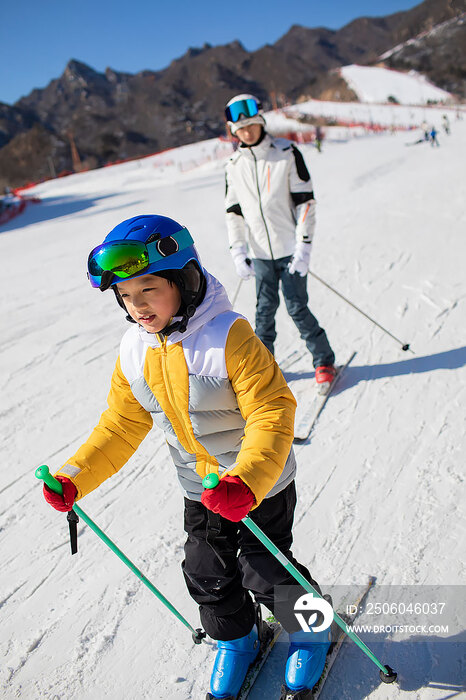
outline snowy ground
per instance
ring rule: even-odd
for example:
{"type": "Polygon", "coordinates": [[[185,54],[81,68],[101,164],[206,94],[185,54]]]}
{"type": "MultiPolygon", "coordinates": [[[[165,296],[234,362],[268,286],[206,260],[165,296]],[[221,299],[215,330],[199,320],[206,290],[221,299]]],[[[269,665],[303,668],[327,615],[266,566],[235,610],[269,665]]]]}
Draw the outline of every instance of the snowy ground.
{"type": "MultiPolygon", "coordinates": [[[[213,653],[212,643],[192,646],[189,633],[85,525],[79,528],[79,554],[70,557],[66,518],[46,506],[33,470],[44,462],[55,470],[85,439],[104,408],[109,381],[126,323],[112,296],[91,289],[84,274],[88,252],[119,221],[139,213],[160,213],[176,218],[191,229],[206,267],[218,276],[232,296],[239,285],[228,252],[223,214],[223,161],[209,159],[219,144],[209,141],[163,162],[156,157],[45,183],[34,190],[44,201],[0,229],[0,257],[2,261],[1,414],[0,538],[3,564],[0,576],[2,698],[62,700],[199,699],[207,687],[213,653]]],[[[333,584],[361,586],[369,574],[377,576],[377,588],[440,586],[438,596],[459,596],[464,579],[464,480],[466,372],[465,202],[464,163],[466,121],[453,122],[451,137],[439,135],[440,149],[423,143],[409,148],[410,134],[370,136],[343,144],[324,144],[323,154],[304,146],[318,198],[318,229],[310,267],[413,349],[415,354],[408,353],[315,280],[308,281],[312,309],[325,327],[340,361],[354,348],[358,352],[336,395],[330,400],[310,441],[297,447],[299,500],[295,525],[295,552],[324,588],[333,584]]],[[[154,430],[128,465],[79,504],[196,627],[197,609],[185,591],[180,568],[183,555],[182,496],[176,483],[170,488],[173,472],[162,436],[154,430]]],[[[464,696],[464,620],[454,613],[447,634],[378,634],[373,650],[400,673],[398,685],[379,686],[377,670],[353,644],[346,643],[321,700],[443,699],[464,696]]],[[[289,318],[280,307],[277,358],[301,343],[289,318]]],[[[253,320],[253,283],[242,283],[236,308],[253,320]]],[[[274,698],[265,679],[253,699],[274,698]]]]}

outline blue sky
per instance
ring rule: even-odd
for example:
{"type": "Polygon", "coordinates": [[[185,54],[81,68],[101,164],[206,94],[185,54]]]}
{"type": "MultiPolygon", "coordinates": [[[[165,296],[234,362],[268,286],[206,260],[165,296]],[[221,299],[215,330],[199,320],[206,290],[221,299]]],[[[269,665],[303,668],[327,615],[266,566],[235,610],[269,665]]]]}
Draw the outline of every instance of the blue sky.
{"type": "Polygon", "coordinates": [[[108,66],[119,71],[134,73],[144,69],[157,70],[165,67],[174,59],[180,57],[190,46],[201,46],[206,42],[217,45],[239,39],[248,50],[254,50],[281,37],[294,23],[309,27],[324,26],[336,30],[359,16],[380,16],[411,8],[420,2],[405,0],[319,0],[254,0],[247,2],[208,0],[111,0],[42,0],[25,0],[20,3],[3,3],[0,19],[0,102],[11,104],[35,88],[41,88],[62,74],[69,59],[75,58],[102,72],[108,66]]]}

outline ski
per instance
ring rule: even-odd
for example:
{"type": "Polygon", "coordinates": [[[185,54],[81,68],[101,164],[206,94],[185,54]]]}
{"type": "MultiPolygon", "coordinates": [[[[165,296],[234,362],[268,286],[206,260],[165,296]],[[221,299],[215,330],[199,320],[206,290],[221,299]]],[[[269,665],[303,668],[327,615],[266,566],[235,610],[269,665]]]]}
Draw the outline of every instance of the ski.
{"type": "MultiPolygon", "coordinates": [[[[330,646],[322,675],[312,689],[297,691],[293,691],[282,685],[280,700],[317,700],[321,695],[324,685],[347,636],[343,630],[333,621],[332,628],[332,642],[330,646]]],[[[360,611],[362,604],[375,582],[375,577],[369,577],[368,581],[364,589],[358,597],[353,602],[350,609],[355,610],[355,614],[349,615],[344,612],[338,613],[348,626],[353,624],[360,611]]],[[[349,606],[342,605],[343,610],[349,606]]]]}
{"type": "Polygon", "coordinates": [[[308,354],[307,349],[294,349],[288,354],[278,362],[280,368],[282,372],[286,372],[300,359],[308,354]]]}
{"type": "Polygon", "coordinates": [[[325,394],[320,394],[317,386],[314,381],[311,391],[314,394],[309,398],[309,389],[304,383],[305,392],[299,387],[299,380],[291,381],[290,386],[298,402],[298,407],[294,432],[294,440],[298,442],[306,440],[312,431],[329,398],[335,389],[344,372],[356,355],[356,351],[354,351],[346,362],[336,368],[336,375],[325,394]]]}

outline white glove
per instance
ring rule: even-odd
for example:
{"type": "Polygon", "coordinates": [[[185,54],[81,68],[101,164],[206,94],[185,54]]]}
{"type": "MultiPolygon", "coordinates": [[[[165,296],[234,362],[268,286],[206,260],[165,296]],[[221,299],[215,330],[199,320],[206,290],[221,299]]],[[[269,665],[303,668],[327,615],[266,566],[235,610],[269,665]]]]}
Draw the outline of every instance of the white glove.
{"type": "Polygon", "coordinates": [[[309,243],[302,241],[297,242],[292,259],[288,265],[288,270],[290,274],[298,273],[302,277],[306,276],[309,271],[309,264],[311,247],[311,243],[309,243]]]}
{"type": "Polygon", "coordinates": [[[247,257],[247,253],[246,246],[241,245],[231,249],[231,253],[236,269],[237,274],[243,279],[246,280],[256,275],[254,269],[251,262],[247,257]]]}

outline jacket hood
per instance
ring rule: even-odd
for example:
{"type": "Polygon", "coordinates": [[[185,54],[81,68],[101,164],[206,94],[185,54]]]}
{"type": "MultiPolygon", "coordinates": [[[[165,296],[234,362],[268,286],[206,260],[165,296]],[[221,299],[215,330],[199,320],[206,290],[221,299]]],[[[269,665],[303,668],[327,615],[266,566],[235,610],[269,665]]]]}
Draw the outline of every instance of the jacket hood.
{"type": "MultiPolygon", "coordinates": [[[[203,270],[207,285],[205,297],[193,316],[190,318],[185,332],[181,333],[176,331],[166,337],[166,341],[168,345],[177,343],[185,339],[195,332],[201,327],[220,314],[233,309],[223,285],[212,275],[204,269],[203,270]]],[[[147,332],[138,324],[137,329],[141,340],[152,347],[160,347],[161,343],[157,334],[147,332]]],[[[173,321],[180,320],[182,316],[175,316],[173,321]]]]}

